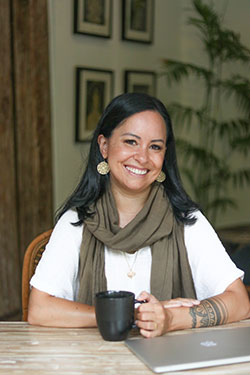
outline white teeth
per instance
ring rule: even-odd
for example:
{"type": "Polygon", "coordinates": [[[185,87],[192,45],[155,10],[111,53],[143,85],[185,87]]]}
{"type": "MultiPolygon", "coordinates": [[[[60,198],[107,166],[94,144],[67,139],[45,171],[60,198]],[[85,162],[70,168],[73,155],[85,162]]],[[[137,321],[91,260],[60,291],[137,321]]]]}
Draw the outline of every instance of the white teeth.
{"type": "Polygon", "coordinates": [[[136,174],[143,175],[145,175],[147,172],[147,170],[140,170],[135,168],[129,167],[128,166],[125,168],[132,172],[136,174]]]}

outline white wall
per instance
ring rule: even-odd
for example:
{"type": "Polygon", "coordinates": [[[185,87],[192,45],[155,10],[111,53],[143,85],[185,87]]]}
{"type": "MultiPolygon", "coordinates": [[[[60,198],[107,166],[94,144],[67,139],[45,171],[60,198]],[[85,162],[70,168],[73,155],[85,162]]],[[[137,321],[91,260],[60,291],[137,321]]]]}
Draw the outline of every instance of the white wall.
{"type": "MultiPolygon", "coordinates": [[[[127,69],[134,70],[139,69],[159,71],[162,58],[174,58],[186,61],[202,58],[196,51],[196,40],[185,24],[187,14],[185,10],[190,3],[190,0],[155,0],[155,26],[154,41],[152,45],[136,43],[121,40],[121,0],[113,0],[112,39],[107,39],[84,35],[73,34],[73,1],[67,0],[48,0],[50,47],[51,87],[52,107],[53,150],[54,204],[55,210],[59,207],[75,187],[83,167],[88,148],[83,144],[74,143],[75,129],[75,119],[74,115],[75,103],[75,79],[74,72],[76,66],[83,66],[101,69],[110,69],[114,71],[114,96],[123,92],[123,71],[127,69]]],[[[250,6],[250,0],[228,0],[228,15],[226,20],[229,26],[242,33],[242,39],[249,47],[250,41],[248,26],[250,6]]],[[[229,212],[227,216],[219,219],[221,224],[239,223],[250,222],[250,203],[245,204],[250,190],[242,192],[239,198],[240,208],[238,212],[229,212]]],[[[157,94],[166,104],[174,99],[178,100],[180,94],[185,95],[177,89],[168,88],[164,79],[159,79],[158,83],[157,94]]],[[[225,0],[215,0],[218,6],[224,5],[225,0]]]]}

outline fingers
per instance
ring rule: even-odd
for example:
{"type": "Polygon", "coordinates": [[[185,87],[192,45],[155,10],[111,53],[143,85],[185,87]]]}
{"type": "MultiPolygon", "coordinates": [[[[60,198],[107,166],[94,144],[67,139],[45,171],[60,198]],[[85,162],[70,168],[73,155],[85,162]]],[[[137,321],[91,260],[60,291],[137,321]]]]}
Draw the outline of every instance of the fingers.
{"type": "Polygon", "coordinates": [[[160,302],[157,303],[149,303],[142,305],[138,308],[136,319],[136,323],[139,329],[141,334],[146,337],[153,337],[161,335],[165,332],[165,320],[166,322],[164,308],[160,302]]]}
{"type": "Polygon", "coordinates": [[[138,297],[138,300],[146,300],[147,303],[140,305],[137,310],[136,317],[136,323],[139,329],[141,334],[145,337],[154,337],[159,336],[165,333],[169,330],[171,319],[172,314],[169,309],[176,307],[178,308],[185,307],[190,307],[195,306],[200,304],[200,301],[195,299],[189,298],[178,298],[160,302],[155,297],[150,294],[146,292],[142,292],[138,297]]]}
{"type": "Polygon", "coordinates": [[[195,306],[200,304],[200,301],[195,299],[181,298],[175,298],[177,299],[172,299],[164,302],[163,304],[164,308],[182,307],[190,307],[195,306]]]}
{"type": "Polygon", "coordinates": [[[159,336],[163,334],[163,329],[162,331],[163,325],[163,324],[157,322],[152,320],[146,321],[139,320],[136,322],[142,336],[143,335],[145,337],[154,337],[159,336]]]}
{"type": "Polygon", "coordinates": [[[151,303],[157,303],[158,301],[153,295],[145,291],[142,291],[137,298],[137,300],[142,301],[144,300],[151,303]]]}

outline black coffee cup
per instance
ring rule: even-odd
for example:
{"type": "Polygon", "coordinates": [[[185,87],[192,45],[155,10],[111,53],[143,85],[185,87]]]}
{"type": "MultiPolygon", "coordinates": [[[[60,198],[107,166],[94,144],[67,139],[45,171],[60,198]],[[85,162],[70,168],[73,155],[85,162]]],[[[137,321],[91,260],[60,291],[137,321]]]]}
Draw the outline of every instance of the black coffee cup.
{"type": "Polygon", "coordinates": [[[143,303],[135,299],[134,293],[127,291],[120,291],[108,290],[96,294],[95,304],[97,324],[100,332],[104,340],[111,341],[121,341],[126,339],[130,330],[135,327],[134,322],[134,309],[136,303],[143,303]]]}

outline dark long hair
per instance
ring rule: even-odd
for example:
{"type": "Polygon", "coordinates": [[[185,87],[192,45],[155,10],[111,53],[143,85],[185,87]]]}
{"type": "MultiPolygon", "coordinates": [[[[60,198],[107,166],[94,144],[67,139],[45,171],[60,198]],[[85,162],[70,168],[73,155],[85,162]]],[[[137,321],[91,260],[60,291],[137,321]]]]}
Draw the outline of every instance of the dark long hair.
{"type": "Polygon", "coordinates": [[[108,139],[112,134],[113,130],[129,117],[137,113],[149,110],[158,112],[163,118],[165,122],[167,131],[167,146],[162,169],[166,175],[166,180],[162,183],[172,206],[174,214],[177,220],[186,224],[192,224],[196,221],[192,214],[198,208],[197,204],[192,201],[183,188],[178,169],[177,162],[174,136],[170,117],[165,107],[162,102],[155,98],[146,94],[136,93],[127,93],[115,97],[105,109],[99,121],[91,142],[87,165],[82,177],[78,185],[73,193],[59,211],[57,217],[60,218],[68,209],[73,208],[77,210],[79,221],[74,225],[79,225],[83,223],[84,219],[91,215],[90,205],[98,200],[104,192],[109,180],[109,175],[101,176],[97,171],[97,164],[104,160],[100,152],[98,142],[98,137],[101,133],[108,139]]]}

